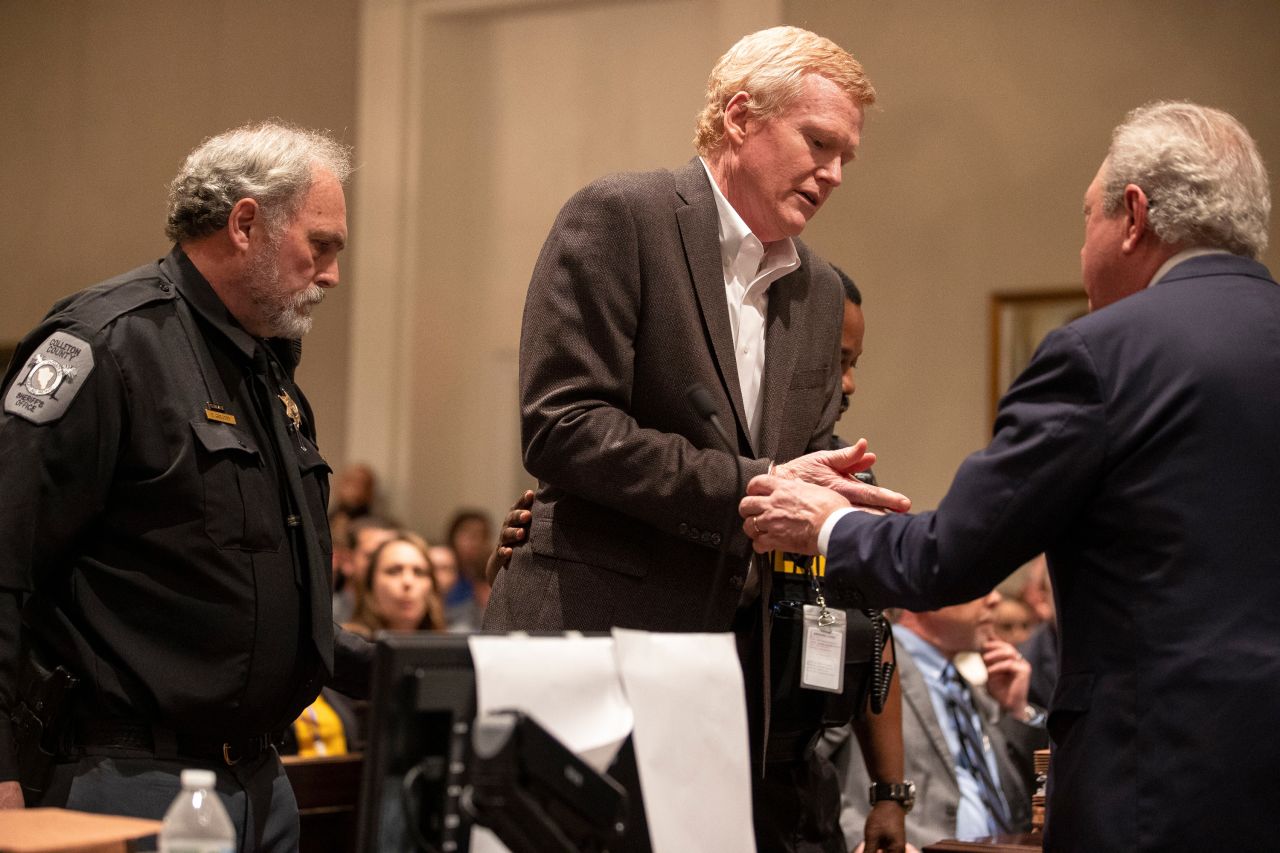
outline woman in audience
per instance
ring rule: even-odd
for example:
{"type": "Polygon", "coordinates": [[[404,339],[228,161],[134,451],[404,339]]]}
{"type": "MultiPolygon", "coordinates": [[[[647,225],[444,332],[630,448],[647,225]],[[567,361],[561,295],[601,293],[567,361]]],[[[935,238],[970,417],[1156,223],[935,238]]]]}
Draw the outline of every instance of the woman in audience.
{"type": "Polygon", "coordinates": [[[423,538],[411,532],[399,531],[375,550],[364,578],[364,590],[352,620],[343,627],[371,638],[378,631],[444,630],[443,605],[438,591],[433,567],[428,555],[429,546],[423,538]]]}

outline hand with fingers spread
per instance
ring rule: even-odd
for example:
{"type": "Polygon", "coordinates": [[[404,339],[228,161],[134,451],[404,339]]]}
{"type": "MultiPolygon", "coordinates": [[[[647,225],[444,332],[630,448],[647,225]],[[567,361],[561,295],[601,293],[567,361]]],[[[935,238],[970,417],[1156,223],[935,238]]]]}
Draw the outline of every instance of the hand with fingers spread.
{"type": "Polygon", "coordinates": [[[859,439],[854,445],[836,450],[813,452],[776,466],[772,472],[773,476],[786,480],[800,480],[834,490],[854,506],[875,507],[897,512],[905,512],[910,509],[911,501],[899,493],[869,485],[854,478],[855,474],[869,470],[877,460],[875,454],[869,451],[866,439],[859,439]]]}

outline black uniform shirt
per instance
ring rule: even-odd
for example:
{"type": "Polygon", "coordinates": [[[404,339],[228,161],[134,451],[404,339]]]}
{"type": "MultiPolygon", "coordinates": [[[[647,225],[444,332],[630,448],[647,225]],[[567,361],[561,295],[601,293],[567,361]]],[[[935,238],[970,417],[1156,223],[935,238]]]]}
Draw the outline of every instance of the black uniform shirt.
{"type": "MultiPolygon", "coordinates": [[[[0,779],[11,778],[8,719],[19,652],[14,634],[17,594],[26,592],[22,632],[54,664],[63,663],[82,679],[76,715],[137,721],[198,735],[232,737],[284,728],[315,695],[325,674],[310,637],[308,564],[294,553],[293,534],[285,526],[287,490],[267,417],[284,391],[297,403],[303,420],[288,451],[299,468],[325,568],[331,553],[326,515],[329,468],[316,450],[311,412],[291,377],[296,354],[271,342],[288,378],[274,377],[269,388],[255,391],[254,352],[265,343],[245,333],[180,248],[166,258],[62,300],[23,342],[0,388],[6,403],[0,433],[0,779]],[[40,404],[63,407],[59,416],[40,423],[40,404]],[[46,349],[45,377],[25,378],[46,349]],[[65,374],[59,385],[48,362],[58,356],[65,374]]],[[[352,639],[339,636],[337,668],[352,675],[352,639]]]]}

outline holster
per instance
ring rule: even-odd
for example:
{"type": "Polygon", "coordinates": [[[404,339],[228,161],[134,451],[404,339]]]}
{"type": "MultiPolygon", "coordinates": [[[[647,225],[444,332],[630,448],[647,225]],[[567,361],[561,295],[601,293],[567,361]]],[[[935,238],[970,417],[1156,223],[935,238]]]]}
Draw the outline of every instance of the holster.
{"type": "Polygon", "coordinates": [[[10,714],[16,744],[21,784],[28,803],[38,802],[50,783],[55,765],[60,756],[69,753],[71,734],[71,699],[78,680],[63,665],[48,669],[29,653],[24,663],[19,685],[19,699],[10,714]]]}

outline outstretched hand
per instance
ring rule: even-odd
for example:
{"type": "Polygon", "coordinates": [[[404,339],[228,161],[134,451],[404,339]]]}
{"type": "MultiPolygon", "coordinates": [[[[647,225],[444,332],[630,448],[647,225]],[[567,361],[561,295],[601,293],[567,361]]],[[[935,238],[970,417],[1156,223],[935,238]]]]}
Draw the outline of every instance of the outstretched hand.
{"type": "Polygon", "coordinates": [[[870,469],[876,461],[876,455],[869,451],[866,439],[859,439],[855,444],[838,450],[813,452],[776,466],[773,475],[786,480],[800,480],[828,488],[838,493],[854,506],[873,507],[896,512],[907,512],[912,503],[905,495],[861,482],[853,475],[870,469]]]}

